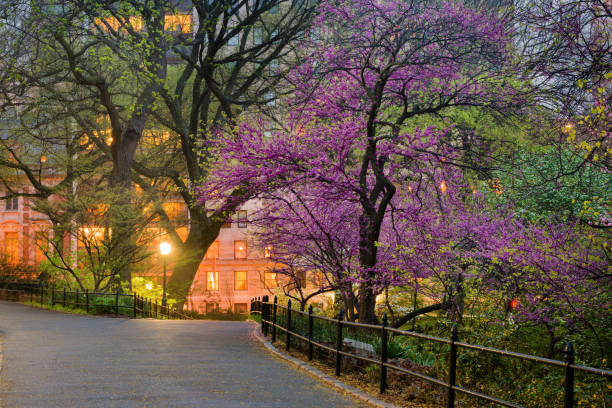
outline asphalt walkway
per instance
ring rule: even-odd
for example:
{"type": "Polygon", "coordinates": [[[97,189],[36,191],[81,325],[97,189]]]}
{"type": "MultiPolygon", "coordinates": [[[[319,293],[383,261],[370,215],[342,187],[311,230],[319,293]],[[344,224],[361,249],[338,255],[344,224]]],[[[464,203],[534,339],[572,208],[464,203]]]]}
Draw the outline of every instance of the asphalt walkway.
{"type": "Polygon", "coordinates": [[[285,362],[273,357],[250,335],[253,325],[245,322],[140,320],[72,315],[32,308],[15,303],[0,301],[0,331],[3,353],[0,358],[0,408],[59,407],[276,407],[363,407],[362,403],[331,389],[285,362]]]}

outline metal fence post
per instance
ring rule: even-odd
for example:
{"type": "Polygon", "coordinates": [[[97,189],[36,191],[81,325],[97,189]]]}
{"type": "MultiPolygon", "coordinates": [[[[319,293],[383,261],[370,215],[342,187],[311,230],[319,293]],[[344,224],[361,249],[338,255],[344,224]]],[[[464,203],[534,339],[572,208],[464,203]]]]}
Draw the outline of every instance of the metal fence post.
{"type": "Polygon", "coordinates": [[[265,338],[267,335],[268,329],[267,325],[268,315],[267,317],[268,307],[267,306],[268,296],[266,295],[262,297],[262,308],[261,323],[261,327],[263,335],[265,338]]]}
{"type": "Polygon", "coordinates": [[[41,297],[40,295],[41,301],[40,300],[41,307],[42,307],[44,303],[44,287],[45,286],[41,285],[41,292],[40,290],[41,297]]]}
{"type": "Polygon", "coordinates": [[[344,310],[340,309],[337,320],[337,328],[336,349],[336,353],[335,376],[339,376],[341,372],[341,358],[342,356],[340,352],[342,351],[342,327],[343,311],[344,310]]]}
{"type": "Polygon", "coordinates": [[[276,340],[276,331],[277,313],[277,304],[278,300],[276,295],[274,298],[273,310],[272,323],[272,342],[273,344],[276,340]]]}
{"type": "Polygon", "coordinates": [[[63,291],[63,307],[66,307],[66,289],[64,286],[63,291]]]}
{"type": "Polygon", "coordinates": [[[86,312],[89,313],[89,289],[86,289],[85,295],[86,301],[86,312]]]}
{"type": "Polygon", "coordinates": [[[313,342],[312,344],[313,336],[313,306],[309,304],[308,313],[308,359],[309,361],[313,359],[313,342]]]}
{"type": "Polygon", "coordinates": [[[453,388],[456,383],[456,367],[457,347],[455,343],[458,339],[458,334],[457,325],[453,324],[451,331],[450,345],[449,368],[449,376],[448,383],[449,381],[448,392],[448,399],[447,408],[454,408],[455,396],[455,391],[453,388]]]}
{"type": "Polygon", "coordinates": [[[136,318],[137,312],[137,304],[136,306],[137,296],[135,292],[133,295],[133,317],[136,318]]]}
{"type": "Polygon", "coordinates": [[[291,322],[291,300],[288,300],[287,309],[286,336],[286,351],[290,351],[290,344],[291,336],[290,338],[291,322]]]}
{"type": "Polygon", "coordinates": [[[115,294],[115,316],[118,316],[119,314],[119,293],[117,289],[117,292],[115,294]]]}
{"type": "Polygon", "coordinates": [[[574,362],[574,349],[571,341],[568,341],[565,348],[564,352],[565,362],[565,373],[564,396],[564,408],[574,408],[574,370],[571,366],[574,362]]]}
{"type": "Polygon", "coordinates": [[[384,393],[387,387],[387,368],[385,365],[387,361],[387,351],[388,333],[386,329],[388,322],[387,314],[385,312],[382,319],[381,334],[381,363],[380,376],[381,374],[380,383],[380,394],[384,393]]]}
{"type": "Polygon", "coordinates": [[[33,285],[30,289],[30,303],[33,303],[33,295],[34,291],[34,287],[33,285]]]}

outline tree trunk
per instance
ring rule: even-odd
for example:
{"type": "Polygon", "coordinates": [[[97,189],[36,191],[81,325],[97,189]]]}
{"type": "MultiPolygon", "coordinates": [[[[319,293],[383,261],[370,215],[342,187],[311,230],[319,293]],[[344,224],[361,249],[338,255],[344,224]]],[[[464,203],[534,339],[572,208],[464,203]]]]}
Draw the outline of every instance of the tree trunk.
{"type": "Polygon", "coordinates": [[[364,287],[359,290],[359,306],[358,319],[360,323],[366,323],[373,324],[377,322],[377,319],[375,314],[376,296],[371,288],[367,287],[364,287]]]}
{"type": "Polygon", "coordinates": [[[205,212],[194,208],[191,214],[190,231],[185,243],[177,245],[178,257],[171,276],[168,282],[168,296],[178,301],[177,307],[180,311],[187,298],[190,288],[197,273],[199,266],[211,244],[217,239],[220,229],[221,223],[215,224],[206,219],[205,212]]]}
{"type": "Polygon", "coordinates": [[[110,204],[111,224],[111,251],[115,252],[114,259],[118,261],[116,272],[118,272],[118,290],[122,289],[121,284],[127,284],[127,290],[131,292],[131,271],[129,259],[136,249],[136,240],[133,233],[134,219],[130,215],[132,183],[131,174],[134,155],[142,133],[133,127],[120,131],[116,128],[113,135],[121,135],[112,141],[111,147],[113,166],[111,177],[112,200],[110,204]]]}

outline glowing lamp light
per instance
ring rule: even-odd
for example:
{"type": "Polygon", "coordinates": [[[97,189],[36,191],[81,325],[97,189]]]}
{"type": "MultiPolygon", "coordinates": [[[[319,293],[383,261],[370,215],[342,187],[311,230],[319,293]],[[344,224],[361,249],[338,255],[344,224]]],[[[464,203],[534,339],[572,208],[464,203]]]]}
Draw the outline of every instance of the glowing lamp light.
{"type": "Polygon", "coordinates": [[[41,164],[42,163],[46,163],[47,159],[48,158],[44,155],[42,155],[40,159],[41,164]]]}
{"type": "Polygon", "coordinates": [[[152,291],[153,287],[152,282],[151,284],[150,282],[146,284],[145,287],[146,289],[150,291],[151,289],[152,291]]]}
{"type": "Polygon", "coordinates": [[[565,132],[568,132],[572,130],[574,126],[571,122],[570,122],[566,124],[563,129],[564,129],[565,132]]]}
{"type": "Polygon", "coordinates": [[[446,182],[443,180],[440,184],[440,189],[442,193],[442,194],[446,194],[447,188],[446,182]]]}
{"type": "Polygon", "coordinates": [[[171,246],[170,244],[166,242],[162,242],[160,245],[160,251],[162,255],[168,255],[171,251],[171,246]]]}
{"type": "Polygon", "coordinates": [[[514,299],[510,301],[510,308],[515,310],[518,305],[518,300],[514,299]]]}

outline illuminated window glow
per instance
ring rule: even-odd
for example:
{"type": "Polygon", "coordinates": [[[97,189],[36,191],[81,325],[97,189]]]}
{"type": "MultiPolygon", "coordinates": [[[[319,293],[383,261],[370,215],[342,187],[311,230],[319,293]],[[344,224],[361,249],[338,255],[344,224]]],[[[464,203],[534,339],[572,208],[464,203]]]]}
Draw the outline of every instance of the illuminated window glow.
{"type": "Polygon", "coordinates": [[[207,271],[207,290],[210,291],[216,291],[219,289],[218,278],[218,272],[209,271],[208,273],[207,271]]]}
{"type": "Polygon", "coordinates": [[[247,257],[247,245],[246,241],[242,240],[235,240],[234,243],[234,258],[237,259],[246,259],[247,257]]]}
{"type": "Polygon", "coordinates": [[[191,33],[192,29],[192,16],[189,14],[173,14],[165,16],[164,25],[164,30],[167,31],[173,31],[171,32],[179,31],[184,34],[191,33]]]}
{"type": "Polygon", "coordinates": [[[235,271],[234,274],[234,289],[237,290],[247,290],[247,272],[245,271],[235,271]]]}
{"type": "Polygon", "coordinates": [[[277,281],[277,274],[272,272],[264,272],[264,287],[268,289],[275,288],[278,286],[277,281]]]}

